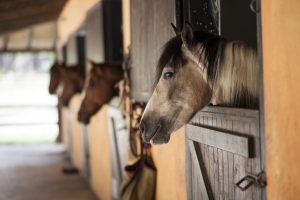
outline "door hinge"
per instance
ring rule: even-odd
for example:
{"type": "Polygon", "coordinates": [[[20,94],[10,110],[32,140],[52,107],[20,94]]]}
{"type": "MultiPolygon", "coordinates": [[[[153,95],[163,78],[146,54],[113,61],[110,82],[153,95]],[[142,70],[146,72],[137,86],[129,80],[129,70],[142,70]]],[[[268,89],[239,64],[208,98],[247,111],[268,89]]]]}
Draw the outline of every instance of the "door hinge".
{"type": "Polygon", "coordinates": [[[263,171],[258,174],[255,174],[249,173],[239,181],[235,184],[239,189],[243,191],[247,190],[250,186],[254,185],[256,187],[262,188],[266,187],[266,182],[265,175],[264,171],[263,171]]]}

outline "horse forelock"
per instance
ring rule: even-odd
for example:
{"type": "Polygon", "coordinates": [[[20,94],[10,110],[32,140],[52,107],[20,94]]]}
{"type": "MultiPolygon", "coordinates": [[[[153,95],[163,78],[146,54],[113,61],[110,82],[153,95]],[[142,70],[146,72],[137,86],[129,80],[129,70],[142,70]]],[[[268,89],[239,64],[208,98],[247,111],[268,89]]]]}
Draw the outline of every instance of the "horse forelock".
{"type": "Polygon", "coordinates": [[[160,57],[157,64],[156,73],[156,78],[155,85],[157,84],[164,68],[165,67],[168,65],[170,67],[176,68],[180,66],[182,66],[185,61],[184,57],[183,56],[181,48],[182,44],[182,40],[180,35],[177,35],[169,40],[164,46],[160,57]]]}

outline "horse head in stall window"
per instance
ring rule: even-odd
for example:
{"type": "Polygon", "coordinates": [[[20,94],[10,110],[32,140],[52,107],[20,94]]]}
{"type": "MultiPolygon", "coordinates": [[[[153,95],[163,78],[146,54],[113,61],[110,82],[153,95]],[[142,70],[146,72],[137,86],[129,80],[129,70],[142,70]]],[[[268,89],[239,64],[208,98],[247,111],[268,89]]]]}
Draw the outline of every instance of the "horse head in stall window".
{"type": "Polygon", "coordinates": [[[91,116],[93,116],[97,111],[101,109],[102,106],[110,101],[114,96],[118,95],[118,91],[116,87],[116,83],[123,79],[123,72],[121,63],[99,63],[99,64],[91,62],[92,67],[89,73],[89,76],[86,82],[85,89],[85,95],[80,107],[78,114],[78,120],[84,124],[88,124],[90,120],[91,116]]]}
{"type": "Polygon", "coordinates": [[[172,25],[177,35],[167,42],[159,59],[156,72],[157,74],[157,83],[154,91],[146,107],[140,122],[140,127],[144,141],[156,144],[169,143],[171,133],[177,130],[189,122],[195,113],[209,104],[235,107],[258,108],[258,68],[257,55],[256,50],[241,42],[228,41],[217,35],[210,34],[205,32],[193,31],[190,25],[186,24],[181,32],[178,32],[174,25],[172,25]]]}
{"type": "Polygon", "coordinates": [[[72,66],[68,67],[63,67],[59,68],[62,76],[62,81],[63,87],[62,92],[59,97],[62,102],[64,106],[68,106],[71,99],[73,95],[77,93],[81,93],[81,92],[83,89],[85,78],[85,69],[81,66],[72,66]]]}
{"type": "Polygon", "coordinates": [[[49,85],[48,90],[50,94],[54,94],[56,93],[59,86],[62,80],[62,76],[61,69],[59,68],[63,68],[63,65],[62,65],[57,62],[56,61],[50,69],[50,81],[49,85]]]}

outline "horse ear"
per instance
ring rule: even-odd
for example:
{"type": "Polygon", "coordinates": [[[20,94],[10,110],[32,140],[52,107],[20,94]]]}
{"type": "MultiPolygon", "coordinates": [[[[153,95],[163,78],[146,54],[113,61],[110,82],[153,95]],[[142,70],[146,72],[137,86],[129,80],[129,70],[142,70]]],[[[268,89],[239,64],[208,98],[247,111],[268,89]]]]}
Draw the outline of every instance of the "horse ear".
{"type": "Polygon", "coordinates": [[[90,65],[91,63],[91,66],[97,65],[95,64],[97,63],[92,60],[88,58],[87,60],[90,65]]]}
{"type": "Polygon", "coordinates": [[[181,33],[173,23],[171,23],[171,25],[174,31],[176,36],[181,34],[181,33]]]}
{"type": "Polygon", "coordinates": [[[188,45],[192,44],[194,38],[194,34],[191,26],[189,23],[185,23],[185,24],[182,30],[181,35],[182,40],[184,44],[188,46],[188,45]]]}

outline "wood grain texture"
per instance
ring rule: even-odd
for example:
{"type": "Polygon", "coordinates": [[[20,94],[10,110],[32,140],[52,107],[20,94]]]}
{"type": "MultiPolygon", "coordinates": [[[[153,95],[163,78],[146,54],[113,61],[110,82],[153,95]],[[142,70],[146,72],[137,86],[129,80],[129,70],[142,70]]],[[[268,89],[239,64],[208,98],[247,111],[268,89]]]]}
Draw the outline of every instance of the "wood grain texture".
{"type": "Polygon", "coordinates": [[[67,1],[68,0],[54,0],[50,1],[46,0],[11,0],[7,1],[3,0],[0,3],[0,34],[1,34],[20,29],[43,22],[56,20],[61,12],[67,1]]]}
{"type": "Polygon", "coordinates": [[[299,138],[300,126],[299,116],[300,110],[300,86],[299,82],[300,68],[300,61],[299,57],[300,53],[300,39],[299,35],[300,31],[300,1],[296,0],[279,1],[277,0],[264,0],[262,3],[262,25],[263,57],[264,98],[265,128],[266,159],[267,177],[267,198],[272,200],[283,199],[298,199],[300,195],[300,175],[299,171],[300,167],[300,136],[299,138]]]}
{"type": "Polygon", "coordinates": [[[171,37],[175,36],[170,24],[175,20],[175,0],[155,0],[149,1],[131,0],[130,4],[131,14],[131,45],[132,53],[131,51],[132,67],[132,94],[135,99],[139,101],[147,101],[150,97],[155,78],[155,71],[157,62],[163,46],[171,37]]]}
{"type": "MultiPolygon", "coordinates": [[[[260,199],[261,195],[261,189],[253,186],[246,191],[242,191],[234,185],[248,173],[256,174],[260,172],[259,142],[258,121],[258,113],[256,110],[236,109],[232,108],[208,107],[197,113],[190,123],[194,125],[188,125],[186,131],[188,141],[197,141],[200,145],[204,163],[209,180],[209,185],[211,186],[214,199],[260,199]],[[256,153],[254,158],[249,158],[240,155],[235,152],[230,151],[226,148],[219,146],[220,144],[232,146],[240,144],[234,142],[230,142],[223,140],[217,145],[214,144],[218,139],[219,135],[215,135],[214,137],[216,141],[210,140],[213,143],[207,142],[206,138],[201,138],[202,134],[211,133],[215,130],[221,131],[220,135],[231,133],[239,133],[239,136],[253,138],[255,151],[256,153]],[[205,139],[202,142],[201,139],[205,139]]],[[[192,197],[199,196],[198,192],[202,190],[198,184],[199,180],[194,180],[198,178],[197,173],[194,169],[189,172],[188,176],[193,177],[192,184],[192,197]]],[[[192,166],[196,159],[191,160],[192,166]]],[[[244,144],[247,149],[248,145],[244,144]]]]}
{"type": "MultiPolygon", "coordinates": [[[[191,125],[187,125],[186,129],[187,131],[188,137],[194,140],[210,146],[215,147],[219,149],[225,150],[232,153],[238,154],[242,156],[249,157],[250,153],[249,149],[250,143],[250,138],[244,135],[238,135],[226,132],[202,127],[198,127],[195,130],[195,126],[191,125]]],[[[214,154],[218,153],[217,152],[216,153],[214,149],[214,154]]]]}

